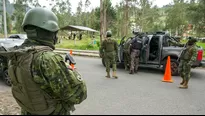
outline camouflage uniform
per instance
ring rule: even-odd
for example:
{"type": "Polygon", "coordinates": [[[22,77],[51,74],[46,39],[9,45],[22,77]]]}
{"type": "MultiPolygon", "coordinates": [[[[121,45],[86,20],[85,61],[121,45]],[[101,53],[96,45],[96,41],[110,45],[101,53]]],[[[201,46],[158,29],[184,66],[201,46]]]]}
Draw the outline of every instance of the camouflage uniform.
{"type": "Polygon", "coordinates": [[[107,35],[107,36],[106,40],[103,41],[100,49],[100,53],[103,58],[104,56],[105,62],[107,75],[106,77],[110,78],[110,67],[112,63],[113,74],[112,76],[116,78],[119,78],[116,75],[116,58],[118,58],[118,45],[116,41],[115,40],[111,38],[111,33],[109,30],[106,35],[107,35]]]}
{"type": "Polygon", "coordinates": [[[8,71],[12,81],[12,93],[17,102],[22,109],[22,115],[69,115],[70,111],[74,111],[74,105],[80,103],[87,98],[87,91],[86,86],[83,80],[76,75],[75,71],[69,70],[66,65],[62,56],[54,52],[55,46],[57,39],[56,35],[58,30],[57,18],[55,14],[48,10],[41,8],[34,8],[27,12],[22,25],[25,32],[27,33],[28,39],[20,46],[7,52],[9,60],[9,66],[8,71]]]}
{"type": "Polygon", "coordinates": [[[132,41],[132,38],[131,38],[125,42],[123,49],[124,60],[124,64],[125,70],[128,70],[128,64],[130,67],[131,62],[129,61],[131,61],[130,56],[130,45],[132,41]]]}
{"type": "Polygon", "coordinates": [[[190,39],[192,40],[189,40],[188,44],[185,49],[185,51],[184,49],[180,57],[180,62],[178,70],[180,75],[182,78],[182,82],[179,84],[183,85],[179,87],[182,88],[188,88],[188,83],[190,78],[191,68],[192,64],[196,61],[197,53],[197,48],[195,44],[196,40],[194,39],[190,39]]]}
{"type": "Polygon", "coordinates": [[[182,82],[179,84],[181,84],[180,88],[186,88],[184,89],[188,88],[188,83],[190,78],[191,68],[192,64],[196,61],[197,53],[197,48],[195,44],[197,40],[193,38],[189,38],[189,42],[188,40],[187,45],[185,44],[180,44],[178,43],[173,41],[169,41],[171,44],[179,46],[185,46],[185,48],[182,52],[180,56],[180,61],[178,69],[179,73],[182,78],[182,82]]]}
{"type": "Polygon", "coordinates": [[[130,50],[131,52],[131,63],[130,70],[130,74],[133,74],[135,70],[136,73],[138,70],[139,63],[140,57],[140,53],[142,46],[142,42],[140,38],[136,37],[132,40],[132,41],[130,49],[132,50],[130,50]]]}

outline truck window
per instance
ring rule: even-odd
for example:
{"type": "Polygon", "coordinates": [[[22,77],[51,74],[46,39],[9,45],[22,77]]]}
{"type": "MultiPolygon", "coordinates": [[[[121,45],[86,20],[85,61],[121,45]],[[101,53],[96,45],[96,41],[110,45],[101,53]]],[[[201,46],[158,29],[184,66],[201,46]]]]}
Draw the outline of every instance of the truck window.
{"type": "Polygon", "coordinates": [[[169,37],[168,36],[164,36],[163,39],[163,47],[168,47],[169,46],[169,42],[168,41],[169,37]]]}

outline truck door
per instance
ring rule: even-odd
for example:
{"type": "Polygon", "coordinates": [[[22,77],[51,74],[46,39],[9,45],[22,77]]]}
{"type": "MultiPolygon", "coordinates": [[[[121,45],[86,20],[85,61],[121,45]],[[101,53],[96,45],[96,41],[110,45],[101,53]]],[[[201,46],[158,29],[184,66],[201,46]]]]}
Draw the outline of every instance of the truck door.
{"type": "Polygon", "coordinates": [[[124,36],[121,40],[119,45],[118,48],[118,58],[117,62],[119,59],[120,64],[122,61],[123,59],[124,61],[123,56],[123,49],[125,41],[125,37],[127,36],[124,36]]]}
{"type": "Polygon", "coordinates": [[[158,59],[159,68],[161,66],[162,56],[163,46],[168,46],[168,42],[167,39],[169,39],[165,36],[161,36],[159,39],[159,61],[158,59]]]}
{"type": "MultiPolygon", "coordinates": [[[[147,64],[147,63],[149,59],[150,51],[150,42],[153,36],[152,35],[148,36],[147,40],[148,39],[147,41],[143,40],[143,47],[141,53],[142,51],[141,58],[142,62],[145,64],[147,64]]],[[[144,39],[146,39],[145,37],[144,39]]]]}

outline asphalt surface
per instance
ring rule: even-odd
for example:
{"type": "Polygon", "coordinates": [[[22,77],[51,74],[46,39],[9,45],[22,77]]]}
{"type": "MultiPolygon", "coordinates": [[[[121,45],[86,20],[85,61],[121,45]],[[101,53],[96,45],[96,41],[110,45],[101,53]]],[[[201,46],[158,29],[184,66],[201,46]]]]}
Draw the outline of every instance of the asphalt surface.
{"type": "MultiPolygon", "coordinates": [[[[134,75],[129,75],[128,72],[121,68],[116,71],[120,79],[115,79],[113,78],[109,79],[105,78],[105,67],[101,64],[101,60],[97,58],[81,57],[74,56],[77,63],[76,67],[83,76],[84,80],[86,81],[88,92],[88,96],[86,100],[80,104],[76,106],[76,110],[71,114],[78,115],[135,115],[158,115],[156,114],[163,115],[201,115],[205,114],[205,75],[204,77],[205,69],[192,69],[192,77],[189,84],[189,89],[186,90],[178,88],[181,78],[177,76],[173,76],[172,78],[174,82],[172,83],[168,83],[162,82],[163,74],[161,70],[150,68],[140,68],[139,73],[134,75]]],[[[11,89],[2,82],[0,82],[0,87],[1,91],[6,90],[11,89]]]]}

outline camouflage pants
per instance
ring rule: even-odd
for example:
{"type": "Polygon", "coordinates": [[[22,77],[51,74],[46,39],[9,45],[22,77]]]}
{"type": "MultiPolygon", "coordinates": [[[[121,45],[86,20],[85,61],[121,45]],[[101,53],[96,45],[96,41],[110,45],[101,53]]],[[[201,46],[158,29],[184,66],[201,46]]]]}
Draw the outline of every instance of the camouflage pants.
{"type": "Polygon", "coordinates": [[[130,56],[128,52],[129,51],[124,51],[124,65],[127,70],[128,66],[129,64],[130,66],[130,59],[131,61],[130,56]]]}
{"type": "MultiPolygon", "coordinates": [[[[62,104],[57,104],[57,105],[55,109],[52,113],[48,114],[49,115],[70,115],[70,111],[74,111],[75,109],[75,107],[74,106],[69,108],[67,107],[63,107],[62,104]]],[[[30,113],[25,110],[22,108],[21,109],[21,115],[35,115],[37,114],[30,113]]]]}
{"type": "Polygon", "coordinates": [[[130,70],[134,71],[135,69],[137,72],[139,64],[140,50],[132,50],[131,55],[131,63],[130,70]]]}
{"type": "Polygon", "coordinates": [[[184,81],[189,81],[190,77],[191,69],[191,67],[188,63],[188,61],[181,60],[179,65],[178,70],[180,75],[184,81]]]}
{"type": "MultiPolygon", "coordinates": [[[[21,115],[35,115],[37,114],[33,114],[28,112],[24,110],[21,110],[21,115]]],[[[54,114],[47,114],[50,115],[70,115],[70,112],[65,113],[61,114],[62,113],[54,114]]]]}
{"type": "Polygon", "coordinates": [[[112,65],[113,72],[114,71],[116,71],[116,53],[114,52],[107,52],[103,55],[105,55],[104,58],[105,58],[106,72],[110,72],[110,66],[112,65]]]}

